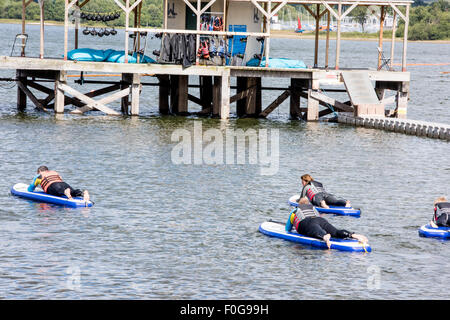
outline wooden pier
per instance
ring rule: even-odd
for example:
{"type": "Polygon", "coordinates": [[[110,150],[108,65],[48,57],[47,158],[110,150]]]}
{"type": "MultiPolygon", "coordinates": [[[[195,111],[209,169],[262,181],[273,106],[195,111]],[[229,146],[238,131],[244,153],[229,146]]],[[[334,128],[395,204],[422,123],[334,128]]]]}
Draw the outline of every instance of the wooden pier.
{"type": "MultiPolygon", "coordinates": [[[[28,57],[23,47],[20,56],[0,56],[0,69],[16,70],[17,96],[17,106],[19,110],[25,110],[28,98],[39,110],[53,110],[58,114],[66,112],[81,114],[94,110],[113,116],[123,115],[138,116],[140,112],[139,100],[141,94],[145,94],[145,86],[159,86],[159,112],[163,114],[190,115],[189,102],[200,105],[202,110],[196,114],[224,119],[230,118],[230,105],[236,103],[236,116],[241,117],[266,117],[288,98],[290,118],[316,121],[331,114],[350,113],[355,117],[374,116],[406,118],[410,76],[406,69],[406,37],[411,1],[401,0],[348,0],[344,1],[294,0],[215,0],[191,2],[187,0],[174,0],[173,4],[183,12],[190,9],[196,17],[197,28],[192,30],[180,27],[188,22],[169,19],[167,9],[169,0],[164,1],[164,22],[162,28],[144,28],[139,25],[140,5],[144,0],[114,0],[120,10],[124,11],[126,19],[124,52],[129,52],[129,36],[133,33],[134,53],[138,52],[140,35],[145,33],[178,34],[194,34],[197,38],[196,47],[198,52],[201,37],[214,36],[229,42],[238,36],[244,37],[248,43],[245,54],[251,57],[258,52],[256,37],[262,37],[265,42],[261,56],[270,62],[270,29],[271,19],[285,4],[300,4],[316,19],[317,25],[322,16],[334,17],[337,22],[336,50],[334,67],[329,66],[330,39],[327,34],[325,60],[322,67],[318,57],[318,28],[316,32],[314,59],[314,66],[307,69],[291,68],[271,68],[268,64],[252,67],[241,65],[213,64],[197,57],[195,65],[185,68],[178,64],[144,63],[129,63],[127,54],[124,63],[75,61],[68,59],[69,41],[69,10],[81,10],[88,1],[65,0],[65,36],[63,40],[64,58],[58,59],[44,57],[44,24],[43,0],[41,0],[41,33],[39,57],[28,57]],[[340,32],[340,21],[358,6],[377,6],[381,8],[380,25],[382,29],[386,10],[391,9],[395,17],[405,20],[405,35],[403,40],[402,71],[392,70],[395,35],[392,39],[390,64],[383,63],[382,32],[379,41],[378,68],[354,69],[343,69],[339,67],[341,45],[340,32]],[[205,31],[200,29],[200,16],[211,9],[222,15],[224,25],[222,30],[205,31]],[[287,87],[262,87],[262,80],[266,78],[290,79],[287,87]],[[103,88],[91,90],[74,89],[72,79],[79,75],[78,83],[87,86],[91,83],[104,84],[103,88]],[[89,74],[120,75],[114,80],[89,80],[82,76],[89,74]],[[262,101],[262,90],[280,91],[271,101],[262,101]],[[247,31],[232,31],[227,27],[238,24],[249,26],[247,31]],[[340,102],[333,96],[334,92],[348,93],[348,98],[340,102]],[[107,105],[118,100],[122,103],[119,111],[107,105]],[[252,13],[254,20],[259,17],[259,24],[240,13],[252,13]],[[191,88],[201,89],[199,97],[192,94],[191,88]],[[131,28],[128,22],[134,13],[135,25],[131,28]],[[198,77],[198,84],[189,83],[193,78],[198,77]],[[236,86],[230,86],[232,77],[236,79],[236,86]]],[[[74,49],[78,47],[78,23],[74,31],[74,49]]],[[[24,0],[22,33],[25,34],[25,10],[28,3],[24,0]]]]}

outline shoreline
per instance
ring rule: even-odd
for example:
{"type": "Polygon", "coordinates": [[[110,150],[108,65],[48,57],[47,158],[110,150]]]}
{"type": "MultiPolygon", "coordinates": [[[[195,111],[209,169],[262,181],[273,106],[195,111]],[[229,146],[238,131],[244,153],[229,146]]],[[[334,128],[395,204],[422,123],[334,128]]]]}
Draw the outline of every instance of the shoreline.
{"type": "MultiPolygon", "coordinates": [[[[272,30],[271,32],[272,38],[303,39],[315,39],[315,36],[313,32],[301,33],[295,33],[295,31],[277,30],[272,30]]],[[[341,35],[341,40],[368,41],[378,41],[378,36],[373,36],[366,37],[351,35],[353,36],[348,36],[344,31],[341,35]]],[[[423,43],[435,43],[450,44],[450,38],[445,40],[408,40],[408,42],[423,43]]],[[[21,19],[0,19],[0,24],[21,24],[21,19]]],[[[60,21],[46,21],[44,25],[51,26],[64,26],[64,22],[60,21]]],[[[89,24],[88,27],[105,27],[105,24],[89,24]]],[[[32,25],[38,25],[41,23],[38,21],[29,21],[25,24],[32,25]]],[[[331,32],[329,40],[335,41],[336,39],[335,32],[331,32]]],[[[326,35],[323,33],[319,33],[319,40],[326,40],[326,35]]],[[[391,37],[389,34],[389,38],[384,37],[383,42],[391,42],[391,37]]],[[[404,40],[400,37],[396,37],[395,40],[397,42],[401,42],[404,40]]],[[[114,26],[115,29],[124,29],[124,26],[114,26]]]]}

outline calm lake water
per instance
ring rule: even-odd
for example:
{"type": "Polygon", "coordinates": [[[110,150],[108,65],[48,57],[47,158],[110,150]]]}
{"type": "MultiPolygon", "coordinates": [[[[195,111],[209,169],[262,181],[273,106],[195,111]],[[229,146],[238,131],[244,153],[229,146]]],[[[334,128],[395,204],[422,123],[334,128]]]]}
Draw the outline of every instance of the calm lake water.
{"type": "MultiPolygon", "coordinates": [[[[156,88],[143,87],[140,118],[109,117],[94,113],[81,116],[65,115],[59,119],[35,110],[29,101],[26,113],[18,113],[16,107],[16,88],[0,82],[0,175],[4,177],[0,192],[0,299],[436,299],[446,299],[450,282],[442,273],[450,261],[449,242],[418,237],[418,228],[429,221],[432,215],[433,200],[440,195],[450,196],[449,142],[330,123],[308,123],[288,120],[288,105],[284,104],[265,120],[231,118],[227,123],[214,119],[200,119],[158,115],[156,88]],[[324,184],[329,191],[350,199],[355,206],[363,208],[361,218],[326,216],[335,226],[366,234],[374,252],[366,254],[319,250],[268,237],[258,232],[259,224],[269,219],[285,221],[289,215],[288,198],[299,191],[299,179],[303,173],[309,173],[324,184]],[[240,129],[279,134],[278,172],[272,175],[262,175],[259,164],[174,164],[172,153],[177,143],[170,138],[177,128],[193,134],[195,121],[204,129],[233,130],[240,129]],[[15,183],[31,181],[38,166],[44,164],[57,171],[73,186],[88,189],[95,204],[92,208],[71,209],[31,202],[11,196],[10,189],[15,183]]],[[[409,118],[450,123],[449,76],[450,66],[411,67],[411,92],[408,111],[409,118]]],[[[376,67],[377,42],[343,41],[341,63],[343,67],[376,67]]],[[[408,63],[449,63],[450,44],[408,43],[408,63]]],[[[273,56],[303,59],[308,65],[312,64],[313,40],[278,39],[271,42],[273,56]]],[[[46,56],[58,57],[63,53],[62,28],[47,26],[46,31],[46,56]]],[[[115,38],[95,38],[81,35],[81,47],[121,49],[124,34],[120,32],[115,38]]],[[[9,55],[15,34],[20,33],[19,25],[0,26],[1,55],[9,55]]],[[[39,26],[29,26],[27,52],[39,53],[39,26]]],[[[281,86],[285,81],[265,79],[263,85],[281,86]]],[[[274,92],[264,92],[264,106],[273,100],[274,92]]],[[[148,52],[158,47],[158,40],[149,41],[148,52]]],[[[0,72],[0,77],[14,76],[13,70],[0,72]]],[[[397,57],[401,57],[401,42],[396,43],[397,57]]],[[[88,91],[96,86],[79,87],[80,91],[88,91]]]]}

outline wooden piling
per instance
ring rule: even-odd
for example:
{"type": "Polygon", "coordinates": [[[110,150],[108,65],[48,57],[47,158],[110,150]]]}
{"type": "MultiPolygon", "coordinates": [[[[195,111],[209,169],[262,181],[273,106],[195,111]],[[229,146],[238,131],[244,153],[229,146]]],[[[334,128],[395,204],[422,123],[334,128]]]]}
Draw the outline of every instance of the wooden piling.
{"type": "MultiPolygon", "coordinates": [[[[19,111],[25,111],[27,102],[27,97],[25,93],[21,88],[20,86],[17,86],[17,107],[19,111]]],[[[27,77],[22,76],[22,74],[21,70],[16,70],[16,74],[17,82],[22,83],[25,87],[27,84],[27,77]]]]}
{"type": "Polygon", "coordinates": [[[57,73],[56,71],[55,81],[55,85],[54,112],[57,113],[64,113],[65,99],[64,92],[61,88],[61,84],[66,84],[67,80],[66,73],[65,71],[58,71],[57,73]]]}
{"type": "Polygon", "coordinates": [[[131,116],[138,116],[139,114],[139,100],[141,88],[140,79],[140,74],[138,74],[134,73],[133,75],[132,73],[132,83],[130,92],[131,96],[131,116]]]}
{"type": "Polygon", "coordinates": [[[319,118],[319,101],[311,97],[311,94],[316,92],[319,88],[319,82],[316,80],[311,80],[309,83],[308,93],[307,106],[307,113],[306,120],[309,121],[317,121],[319,118]]]}
{"type": "Polygon", "coordinates": [[[165,115],[170,113],[169,97],[170,95],[170,77],[167,75],[160,75],[158,76],[159,82],[159,111],[161,114],[165,114],[165,115]]]}

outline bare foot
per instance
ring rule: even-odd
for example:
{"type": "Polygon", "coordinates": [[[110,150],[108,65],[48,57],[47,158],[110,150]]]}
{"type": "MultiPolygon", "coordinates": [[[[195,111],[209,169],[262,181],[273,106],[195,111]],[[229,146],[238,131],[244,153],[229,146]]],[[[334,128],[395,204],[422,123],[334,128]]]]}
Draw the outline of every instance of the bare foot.
{"type": "Polygon", "coordinates": [[[331,248],[331,244],[330,240],[331,236],[330,234],[326,234],[323,238],[324,242],[325,241],[328,248],[329,249],[331,248]]]}
{"type": "Polygon", "coordinates": [[[356,239],[360,242],[365,244],[369,241],[368,240],[365,236],[357,234],[353,234],[352,237],[356,239]]]}
{"type": "Polygon", "coordinates": [[[345,207],[351,207],[350,201],[347,200],[346,203],[345,207]]]}
{"type": "Polygon", "coordinates": [[[328,209],[329,209],[329,207],[323,199],[320,203],[321,205],[321,207],[328,209]]]}
{"type": "Polygon", "coordinates": [[[86,190],[84,190],[83,195],[83,199],[85,203],[89,202],[90,201],[90,197],[88,191],[86,190]]]}
{"type": "Polygon", "coordinates": [[[70,189],[68,188],[64,190],[64,193],[69,200],[73,200],[73,199],[71,195],[70,189]]]}
{"type": "Polygon", "coordinates": [[[430,221],[430,226],[434,228],[438,228],[438,226],[432,221],[430,221]]]}

